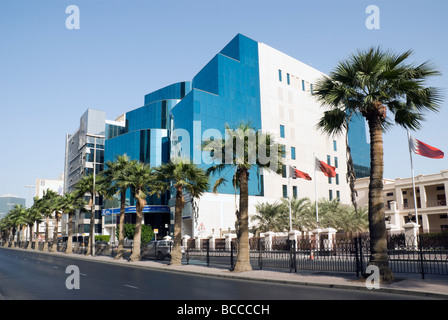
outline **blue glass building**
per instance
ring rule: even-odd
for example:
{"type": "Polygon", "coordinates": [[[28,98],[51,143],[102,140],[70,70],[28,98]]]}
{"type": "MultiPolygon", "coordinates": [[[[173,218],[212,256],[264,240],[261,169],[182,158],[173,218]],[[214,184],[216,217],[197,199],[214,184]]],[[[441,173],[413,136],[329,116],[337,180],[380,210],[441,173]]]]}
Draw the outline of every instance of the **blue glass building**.
{"type": "MultiPolygon", "coordinates": [[[[315,125],[323,110],[313,97],[312,84],[322,73],[276,50],[243,35],[238,34],[219,52],[189,81],[178,82],[145,95],[144,105],[124,114],[125,127],[106,134],[104,161],[113,161],[118,155],[127,154],[130,158],[156,166],[168,161],[173,155],[186,157],[205,169],[209,166],[204,161],[209,155],[199,149],[203,139],[224,137],[225,125],[235,126],[241,122],[251,122],[254,128],[269,132],[276,136],[287,152],[285,162],[310,173],[314,170],[314,161],[310,155],[315,153],[337,167],[340,176],[345,177],[346,168],[342,163],[345,159],[345,138],[330,138],[317,132],[315,125]],[[215,137],[217,131],[221,136],[215,137]]],[[[184,212],[185,233],[194,236],[198,231],[198,224],[205,225],[208,233],[212,230],[225,230],[234,226],[234,198],[235,192],[232,183],[219,187],[219,196],[200,200],[201,221],[193,221],[193,215],[188,204],[184,212]]],[[[249,195],[253,201],[272,200],[287,196],[314,197],[314,187],[301,179],[287,180],[286,176],[271,175],[254,167],[250,172],[249,195]]],[[[366,141],[365,124],[362,118],[353,118],[350,128],[349,141],[357,175],[362,176],[369,171],[369,145],[366,141]]],[[[345,180],[337,177],[333,180],[317,176],[319,197],[337,196],[344,202],[349,202],[349,189],[345,180]]],[[[165,210],[145,216],[145,222],[157,220],[157,227],[162,228],[171,222],[165,210]]],[[[148,204],[173,207],[170,196],[148,198],[148,204]]],[[[233,173],[230,169],[225,177],[229,182],[233,173]]],[[[129,192],[129,206],[136,203],[129,192]]],[[[218,176],[213,176],[210,181],[212,186],[218,176]]]]}

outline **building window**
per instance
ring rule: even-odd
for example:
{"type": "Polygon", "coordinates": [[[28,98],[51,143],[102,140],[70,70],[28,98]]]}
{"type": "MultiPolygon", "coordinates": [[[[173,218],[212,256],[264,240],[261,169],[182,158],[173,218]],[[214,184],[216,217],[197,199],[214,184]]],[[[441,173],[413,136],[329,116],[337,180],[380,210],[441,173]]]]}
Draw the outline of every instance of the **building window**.
{"type": "Polygon", "coordinates": [[[293,186],[293,190],[292,188],[293,192],[293,198],[296,199],[297,199],[297,186],[293,186]]]}
{"type": "Polygon", "coordinates": [[[339,174],[336,174],[335,179],[336,186],[337,185],[339,185],[339,174]]]}
{"type": "Polygon", "coordinates": [[[281,83],[282,79],[282,70],[279,69],[278,72],[279,80],[281,83]]]}
{"type": "Polygon", "coordinates": [[[282,157],[285,158],[286,156],[286,152],[285,145],[280,145],[282,153],[282,157]]]}
{"type": "Polygon", "coordinates": [[[302,80],[302,91],[305,91],[305,82],[306,81],[302,80]]]}
{"type": "Polygon", "coordinates": [[[329,155],[327,155],[327,164],[330,165],[331,165],[331,156],[329,155]]]}
{"type": "Polygon", "coordinates": [[[333,147],[334,151],[337,151],[337,141],[335,140],[333,140],[333,147]]]}
{"type": "Polygon", "coordinates": [[[285,138],[285,129],[284,125],[280,125],[280,136],[281,138],[285,138]]]}
{"type": "Polygon", "coordinates": [[[335,166],[334,164],[335,168],[338,168],[338,157],[334,157],[334,162],[335,166]]]}
{"type": "Polygon", "coordinates": [[[295,147],[291,147],[291,159],[295,160],[296,158],[296,152],[295,147]]]}
{"type": "Polygon", "coordinates": [[[336,196],[338,201],[340,201],[340,191],[336,191],[336,196]]]}
{"type": "Polygon", "coordinates": [[[291,74],[287,73],[287,84],[290,85],[290,75],[291,74]]]}
{"type": "Polygon", "coordinates": [[[288,198],[287,185],[282,185],[283,198],[288,198]]]}
{"type": "Polygon", "coordinates": [[[312,96],[313,94],[313,84],[310,84],[310,90],[312,96]]]}
{"type": "Polygon", "coordinates": [[[287,178],[286,165],[282,165],[282,176],[283,178],[287,178]]]}
{"type": "Polygon", "coordinates": [[[329,199],[330,201],[333,200],[333,190],[329,190],[329,199]]]}

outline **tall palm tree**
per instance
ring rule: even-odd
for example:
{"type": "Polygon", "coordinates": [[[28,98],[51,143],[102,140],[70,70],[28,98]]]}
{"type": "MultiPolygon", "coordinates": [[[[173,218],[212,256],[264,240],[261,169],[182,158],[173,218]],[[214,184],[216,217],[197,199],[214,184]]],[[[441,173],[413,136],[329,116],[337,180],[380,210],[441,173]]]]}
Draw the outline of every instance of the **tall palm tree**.
{"type": "Polygon", "coordinates": [[[117,251],[117,256],[116,254],[115,259],[119,259],[123,258],[124,250],[124,237],[125,239],[124,230],[125,217],[126,197],[126,193],[129,188],[130,184],[127,178],[127,171],[131,162],[130,158],[125,154],[117,157],[117,159],[113,162],[109,160],[106,164],[107,169],[102,173],[105,177],[113,187],[112,190],[113,193],[119,192],[120,196],[120,207],[119,226],[119,230],[118,234],[119,240],[117,251]]]}
{"type": "Polygon", "coordinates": [[[137,200],[136,207],[136,220],[134,237],[133,244],[133,249],[132,253],[130,257],[130,261],[139,261],[141,258],[141,228],[143,217],[143,209],[147,203],[146,199],[148,195],[148,187],[152,180],[152,171],[151,167],[147,164],[132,160],[129,165],[127,172],[127,180],[132,191],[133,191],[134,195],[137,200]]]}
{"type": "Polygon", "coordinates": [[[74,231],[73,229],[74,225],[73,222],[73,218],[77,210],[86,211],[85,209],[86,203],[83,198],[83,195],[80,196],[76,191],[72,192],[66,193],[60,199],[60,209],[63,214],[67,214],[68,218],[68,234],[67,245],[65,253],[70,255],[73,251],[72,249],[73,243],[73,235],[74,231]]]}
{"type": "Polygon", "coordinates": [[[170,265],[180,265],[182,257],[181,250],[181,239],[182,211],[185,205],[184,192],[190,193],[192,201],[198,198],[209,189],[209,176],[202,169],[186,160],[174,158],[170,162],[163,164],[158,167],[154,168],[154,178],[151,187],[151,193],[161,193],[169,191],[172,186],[176,191],[175,217],[174,222],[174,242],[171,254],[170,265]]]}
{"type": "MultiPolygon", "coordinates": [[[[55,211],[57,211],[58,207],[57,199],[59,196],[57,193],[49,189],[48,189],[44,192],[40,206],[40,210],[42,210],[42,214],[46,219],[45,240],[44,244],[43,251],[48,251],[49,249],[49,222],[50,218],[55,211]]],[[[54,242],[57,239],[53,239],[53,242],[54,242]]],[[[53,248],[55,244],[53,243],[53,248]]]]}
{"type": "Polygon", "coordinates": [[[385,283],[393,281],[393,275],[388,263],[384,209],[382,194],[383,182],[383,130],[394,123],[404,128],[414,130],[420,128],[423,115],[426,111],[436,111],[440,108],[441,96],[439,91],[435,88],[425,86],[425,80],[432,76],[441,74],[427,62],[416,65],[407,62],[413,51],[396,54],[390,51],[383,51],[380,47],[359,51],[343,61],[327,76],[322,77],[316,84],[315,95],[318,101],[329,108],[324,114],[318,125],[323,131],[329,134],[341,133],[348,129],[349,119],[353,114],[361,115],[366,119],[369,127],[371,148],[370,152],[371,160],[371,165],[369,191],[369,224],[371,251],[370,264],[375,265],[380,269],[381,279],[385,283]],[[393,116],[393,120],[386,116],[387,108],[393,116]]]}
{"type": "MultiPolygon", "coordinates": [[[[211,158],[216,164],[209,167],[207,171],[208,174],[221,173],[227,168],[233,171],[233,184],[235,189],[239,189],[240,194],[239,201],[239,208],[236,212],[237,219],[236,223],[237,241],[237,260],[233,271],[239,272],[252,270],[249,257],[249,219],[248,208],[249,192],[248,188],[249,172],[252,168],[261,168],[268,169],[277,173],[281,173],[282,163],[282,157],[285,151],[275,141],[273,137],[269,134],[262,133],[260,129],[258,133],[251,123],[242,122],[233,128],[228,125],[225,126],[226,137],[222,139],[211,139],[204,142],[202,146],[203,150],[211,152],[211,158]]],[[[215,181],[213,189],[216,192],[219,185],[226,182],[226,178],[222,177],[215,181]]]]}
{"type": "Polygon", "coordinates": [[[17,238],[16,240],[19,245],[22,241],[23,235],[23,227],[21,232],[20,228],[25,225],[26,225],[26,218],[25,216],[26,212],[26,208],[25,208],[21,205],[16,204],[14,207],[9,213],[10,215],[11,226],[13,227],[12,231],[13,235],[13,239],[16,234],[17,234],[17,238]]]}
{"type": "Polygon", "coordinates": [[[77,183],[75,187],[75,191],[76,197],[82,198],[86,194],[89,196],[90,218],[89,245],[87,247],[86,255],[94,255],[95,235],[95,211],[94,198],[98,194],[102,194],[105,190],[105,178],[101,174],[97,175],[90,174],[82,177],[77,183]]]}
{"type": "Polygon", "coordinates": [[[28,222],[30,233],[30,240],[28,248],[32,247],[31,246],[32,240],[32,228],[35,224],[36,226],[35,241],[35,250],[38,249],[38,235],[39,225],[42,221],[42,215],[39,209],[39,199],[38,196],[34,197],[33,205],[29,208],[28,215],[28,222]]]}

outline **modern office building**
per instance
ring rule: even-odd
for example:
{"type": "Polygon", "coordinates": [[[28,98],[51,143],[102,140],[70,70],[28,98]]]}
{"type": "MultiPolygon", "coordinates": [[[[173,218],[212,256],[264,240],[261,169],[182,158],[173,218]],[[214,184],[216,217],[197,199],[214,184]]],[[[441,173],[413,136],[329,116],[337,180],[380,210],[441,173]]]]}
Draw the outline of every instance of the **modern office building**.
{"type": "MultiPolygon", "coordinates": [[[[82,177],[93,173],[95,167],[95,173],[101,172],[104,168],[104,147],[106,138],[111,138],[123,132],[125,125],[124,117],[120,117],[115,121],[106,120],[106,112],[88,108],[85,113],[81,116],[79,128],[72,134],[68,134],[66,138],[65,164],[64,173],[64,193],[75,191],[76,184],[82,177]]],[[[90,210],[86,213],[77,212],[74,221],[75,236],[79,236],[88,235],[90,228],[90,210]]],[[[95,200],[95,234],[102,234],[102,218],[101,214],[102,204],[102,198],[98,196],[95,200]]],[[[61,224],[66,225],[66,216],[61,224]]],[[[89,201],[87,194],[85,200],[89,201]]]]}
{"type": "MultiPolygon", "coordinates": [[[[313,95],[313,84],[323,73],[267,45],[238,34],[189,81],[178,82],[148,94],[144,97],[144,105],[125,114],[125,127],[114,136],[107,137],[105,143],[104,160],[114,160],[116,156],[126,153],[130,157],[156,166],[167,161],[174,155],[186,157],[204,168],[208,168],[209,154],[200,150],[202,139],[225,137],[224,128],[226,124],[233,126],[241,122],[250,122],[256,128],[273,135],[287,152],[283,162],[307,173],[312,177],[311,181],[303,179],[288,179],[286,165],[281,175],[271,172],[254,168],[250,171],[249,190],[250,214],[255,214],[255,203],[274,200],[284,197],[340,199],[343,203],[350,203],[349,189],[346,179],[346,148],[345,135],[330,137],[315,128],[324,110],[313,95]],[[328,178],[315,169],[315,157],[335,167],[337,174],[335,178],[328,178]]],[[[238,202],[238,194],[230,182],[220,188],[218,194],[206,193],[197,202],[198,211],[194,213],[188,200],[183,215],[183,233],[193,237],[200,233],[205,237],[213,233],[218,237],[230,229],[234,231],[236,206],[238,202]]],[[[358,176],[369,171],[369,146],[366,136],[364,119],[355,119],[349,131],[349,142],[358,176]]],[[[145,224],[151,220],[160,227],[173,222],[174,200],[167,197],[147,199],[152,211],[145,216],[145,224]],[[167,206],[171,211],[171,220],[166,212],[167,206]]],[[[129,195],[129,206],[135,205],[131,195],[129,195]]],[[[231,182],[232,170],[225,176],[231,182]]],[[[110,227],[115,223],[114,218],[109,218],[110,227]]],[[[211,184],[217,179],[219,175],[212,177],[211,184]]]]}
{"type": "MultiPolygon", "coordinates": [[[[448,176],[448,170],[444,170],[439,173],[426,175],[418,175],[414,178],[416,195],[414,203],[414,192],[412,184],[412,178],[383,179],[383,195],[387,224],[392,231],[403,230],[403,226],[410,221],[415,222],[415,212],[417,211],[418,221],[420,232],[435,232],[448,230],[448,208],[447,204],[448,176]]],[[[368,206],[368,192],[369,178],[363,178],[356,181],[355,185],[358,193],[357,201],[360,206],[368,206]]]]}

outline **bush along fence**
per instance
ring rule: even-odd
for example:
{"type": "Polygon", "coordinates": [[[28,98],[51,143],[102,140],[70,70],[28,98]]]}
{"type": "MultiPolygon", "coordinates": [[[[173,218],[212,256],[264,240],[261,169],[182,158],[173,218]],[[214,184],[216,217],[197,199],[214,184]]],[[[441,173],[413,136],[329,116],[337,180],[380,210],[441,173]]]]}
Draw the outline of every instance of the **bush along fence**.
{"type": "MultiPolygon", "coordinates": [[[[364,275],[365,270],[368,265],[370,256],[370,243],[368,234],[352,237],[338,235],[334,229],[325,229],[308,237],[302,237],[299,231],[290,232],[288,236],[278,236],[272,231],[250,239],[250,259],[253,269],[288,270],[293,273],[302,270],[341,272],[353,272],[360,276],[364,275]]],[[[431,236],[423,234],[413,236],[404,234],[388,236],[388,246],[389,264],[394,273],[419,273],[424,278],[425,274],[448,275],[448,231],[439,236],[431,236]]],[[[225,238],[191,239],[187,236],[182,240],[185,249],[184,262],[188,264],[200,264],[210,266],[225,266],[232,270],[236,261],[236,244],[235,235],[227,234],[225,238]]]]}

